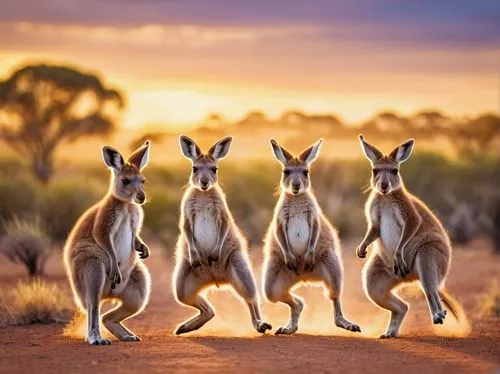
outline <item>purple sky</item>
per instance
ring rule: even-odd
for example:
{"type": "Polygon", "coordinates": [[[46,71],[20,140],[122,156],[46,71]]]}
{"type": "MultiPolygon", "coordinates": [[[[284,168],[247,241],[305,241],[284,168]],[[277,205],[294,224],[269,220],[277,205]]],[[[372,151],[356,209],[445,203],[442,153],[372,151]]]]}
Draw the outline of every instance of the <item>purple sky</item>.
{"type": "MultiPolygon", "coordinates": [[[[500,0],[461,1],[383,0],[379,1],[277,0],[228,1],[218,0],[64,0],[14,1],[0,0],[0,74],[7,74],[25,60],[48,60],[73,64],[98,71],[124,88],[138,103],[159,90],[167,97],[174,97],[173,110],[177,108],[175,92],[181,92],[186,103],[190,96],[199,101],[197,115],[216,110],[236,116],[255,106],[275,113],[289,106],[312,111],[336,111],[354,120],[365,117],[379,109],[393,108],[404,112],[434,106],[453,113],[466,115],[488,110],[499,111],[500,19],[500,0]]],[[[165,107],[151,108],[151,120],[165,115],[165,107]]]]}

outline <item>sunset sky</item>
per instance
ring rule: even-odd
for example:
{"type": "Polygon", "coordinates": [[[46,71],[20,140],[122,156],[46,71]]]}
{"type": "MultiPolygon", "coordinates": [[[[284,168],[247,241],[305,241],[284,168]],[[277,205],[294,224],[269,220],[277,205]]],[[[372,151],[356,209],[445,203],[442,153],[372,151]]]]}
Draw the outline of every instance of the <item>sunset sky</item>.
{"type": "Polygon", "coordinates": [[[129,103],[123,120],[126,126],[165,124],[175,126],[195,124],[210,113],[219,112],[230,121],[253,109],[259,109],[273,116],[287,109],[335,113],[351,124],[361,121],[380,110],[391,109],[408,115],[418,109],[436,108],[454,116],[474,115],[482,111],[500,111],[500,4],[499,0],[451,1],[383,0],[379,1],[277,0],[232,1],[212,0],[43,0],[0,1],[0,76],[6,78],[20,63],[45,61],[72,64],[88,70],[100,72],[107,82],[125,90],[129,103]]]}

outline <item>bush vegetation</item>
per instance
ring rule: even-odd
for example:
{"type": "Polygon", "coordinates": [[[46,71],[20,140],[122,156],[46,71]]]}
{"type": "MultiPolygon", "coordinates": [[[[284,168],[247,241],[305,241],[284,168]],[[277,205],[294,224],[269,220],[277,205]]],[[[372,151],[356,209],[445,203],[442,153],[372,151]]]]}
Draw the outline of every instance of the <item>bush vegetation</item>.
{"type": "MultiPolygon", "coordinates": [[[[416,153],[402,168],[402,175],[408,188],[427,203],[443,221],[452,234],[467,222],[474,222],[474,228],[466,232],[473,234],[495,234],[495,218],[500,205],[499,190],[494,187],[500,183],[500,162],[497,158],[486,156],[455,160],[436,153],[416,153]],[[456,213],[457,207],[465,204],[468,217],[456,213]]],[[[62,243],[79,215],[104,195],[108,187],[108,172],[102,167],[69,165],[66,170],[60,170],[49,185],[41,187],[37,181],[30,176],[28,171],[14,160],[0,161],[0,171],[10,170],[9,179],[0,180],[0,193],[7,197],[0,202],[0,222],[4,222],[0,231],[5,232],[7,222],[15,216],[20,218],[40,216],[44,227],[54,242],[62,243]]],[[[220,181],[225,190],[231,211],[251,245],[260,245],[271,217],[276,200],[275,194],[280,178],[280,166],[274,161],[236,163],[229,159],[220,166],[220,181]]],[[[313,188],[326,215],[334,222],[343,238],[364,235],[365,223],[363,210],[370,174],[369,164],[365,159],[331,161],[320,159],[313,165],[311,175],[313,188]]],[[[144,235],[161,241],[169,252],[173,250],[178,232],[178,221],[180,201],[189,177],[189,168],[184,163],[162,167],[152,165],[145,170],[147,180],[146,189],[149,202],[145,206],[144,235]]]]}
{"type": "Polygon", "coordinates": [[[38,276],[43,274],[43,269],[50,252],[50,241],[48,237],[41,227],[39,219],[30,220],[15,217],[5,224],[5,233],[0,242],[0,250],[11,262],[25,265],[30,276],[38,276]]]}
{"type": "Polygon", "coordinates": [[[478,309],[480,317],[500,317],[500,288],[497,282],[494,279],[489,287],[484,293],[479,296],[478,305],[478,309]]]}
{"type": "Polygon", "coordinates": [[[0,295],[2,301],[0,311],[0,323],[13,325],[17,325],[57,323],[64,323],[70,320],[72,313],[71,303],[67,295],[63,293],[57,285],[44,282],[38,279],[27,283],[20,283],[11,291],[0,295]]]}

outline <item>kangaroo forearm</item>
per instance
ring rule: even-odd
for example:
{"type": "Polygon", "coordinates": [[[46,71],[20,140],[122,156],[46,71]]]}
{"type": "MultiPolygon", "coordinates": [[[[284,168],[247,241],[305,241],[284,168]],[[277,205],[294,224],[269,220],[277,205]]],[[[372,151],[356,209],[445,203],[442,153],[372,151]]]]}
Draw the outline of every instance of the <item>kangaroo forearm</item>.
{"type": "Polygon", "coordinates": [[[310,223],[311,231],[308,246],[308,250],[313,252],[316,248],[319,238],[319,232],[320,234],[319,225],[319,221],[313,217],[310,218],[310,223]]]}
{"type": "Polygon", "coordinates": [[[379,229],[377,226],[373,226],[371,225],[365,235],[365,237],[363,240],[362,245],[366,247],[370,246],[373,242],[379,238],[380,234],[379,229]]]}
{"type": "Polygon", "coordinates": [[[134,249],[138,249],[142,246],[140,245],[145,245],[144,241],[138,236],[140,235],[135,235],[135,238],[134,249]]]}
{"type": "Polygon", "coordinates": [[[405,248],[417,232],[421,224],[421,220],[419,219],[414,219],[416,220],[411,223],[407,223],[403,224],[402,230],[402,234],[400,240],[400,241],[396,250],[396,254],[398,254],[402,255],[405,248]]]}
{"type": "Polygon", "coordinates": [[[283,253],[286,257],[290,250],[288,244],[288,239],[287,241],[286,235],[281,224],[277,222],[276,228],[274,234],[275,234],[275,238],[283,253]]]}
{"type": "Polygon", "coordinates": [[[229,232],[229,223],[227,219],[223,219],[221,222],[219,230],[219,236],[218,234],[216,249],[217,247],[219,251],[221,251],[225,241],[229,232]]]}
{"type": "Polygon", "coordinates": [[[186,218],[183,225],[183,228],[184,232],[186,239],[186,240],[188,247],[188,251],[190,256],[193,251],[196,251],[196,249],[194,241],[194,236],[191,224],[190,223],[186,218]]]}
{"type": "Polygon", "coordinates": [[[98,235],[94,234],[94,237],[97,243],[101,250],[107,254],[110,261],[110,265],[117,265],[118,263],[116,255],[116,253],[111,237],[111,235],[98,235]]]}

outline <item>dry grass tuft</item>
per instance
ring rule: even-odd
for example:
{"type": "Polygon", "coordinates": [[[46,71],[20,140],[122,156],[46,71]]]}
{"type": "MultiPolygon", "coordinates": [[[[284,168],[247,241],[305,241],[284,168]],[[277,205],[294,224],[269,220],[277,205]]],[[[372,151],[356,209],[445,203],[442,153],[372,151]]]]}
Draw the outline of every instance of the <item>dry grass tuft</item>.
{"type": "Polygon", "coordinates": [[[493,280],[491,284],[489,289],[484,293],[479,296],[478,305],[478,310],[480,317],[500,317],[500,288],[496,280],[493,280]]]}
{"type": "Polygon", "coordinates": [[[0,296],[2,303],[0,310],[0,323],[12,325],[42,324],[53,323],[64,323],[69,321],[71,317],[72,311],[71,303],[67,295],[62,292],[56,284],[48,284],[40,280],[35,280],[28,283],[20,283],[11,291],[0,296]]]}
{"type": "Polygon", "coordinates": [[[11,262],[24,264],[26,267],[30,276],[34,276],[43,274],[43,269],[50,252],[50,241],[48,237],[41,227],[39,219],[30,220],[22,219],[15,217],[12,220],[6,223],[5,228],[6,232],[0,242],[0,250],[11,262]]]}

